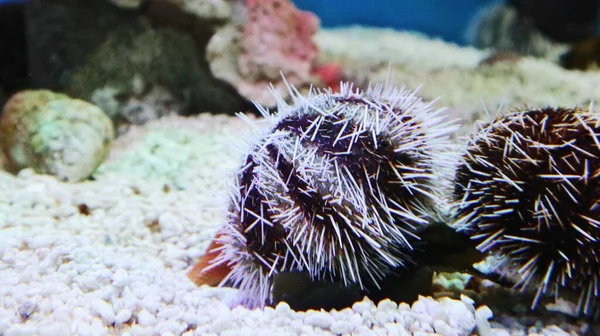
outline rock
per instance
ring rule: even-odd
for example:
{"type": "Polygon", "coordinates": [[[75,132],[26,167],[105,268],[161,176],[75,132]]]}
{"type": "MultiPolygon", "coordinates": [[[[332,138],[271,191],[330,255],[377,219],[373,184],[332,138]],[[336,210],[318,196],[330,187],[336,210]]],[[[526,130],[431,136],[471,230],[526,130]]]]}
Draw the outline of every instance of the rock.
{"type": "Polygon", "coordinates": [[[20,92],[12,96],[5,106],[0,122],[0,132],[3,136],[0,145],[6,157],[8,167],[15,172],[29,166],[39,173],[52,175],[63,181],[80,181],[88,178],[105,159],[114,136],[113,124],[100,108],[90,103],[46,90],[30,90],[20,92]]]}
{"type": "Polygon", "coordinates": [[[0,47],[0,66],[0,106],[3,106],[10,95],[28,86],[27,52],[25,37],[25,24],[24,5],[19,2],[4,2],[0,1],[0,47]]]}
{"type": "Polygon", "coordinates": [[[566,43],[570,43],[579,42],[596,35],[598,25],[600,22],[599,9],[600,11],[600,3],[596,0],[579,0],[575,1],[553,0],[508,0],[508,4],[517,9],[523,21],[529,21],[546,36],[555,41],[566,43]]]}
{"type": "Polygon", "coordinates": [[[123,134],[133,125],[142,125],[151,120],[154,120],[167,115],[174,115],[181,111],[181,104],[179,100],[171,94],[169,90],[159,86],[154,86],[149,90],[145,90],[143,81],[138,75],[132,79],[132,95],[120,100],[118,99],[120,92],[117,88],[110,86],[105,87],[94,90],[90,98],[91,101],[102,108],[105,112],[113,121],[116,127],[118,134],[123,134]]]}
{"type": "Polygon", "coordinates": [[[298,10],[290,0],[250,0],[242,2],[235,2],[231,21],[216,32],[208,43],[206,56],[213,74],[218,78],[233,85],[242,96],[267,106],[274,106],[276,102],[269,90],[269,83],[283,97],[288,97],[288,91],[282,76],[291,84],[297,87],[305,86],[311,82],[318,55],[318,49],[312,38],[319,28],[320,23],[317,17],[309,12],[298,10]]]}
{"type": "Polygon", "coordinates": [[[592,70],[596,70],[600,68],[600,36],[595,36],[581,42],[574,44],[570,50],[563,55],[560,60],[562,66],[567,69],[592,70]]]}
{"type": "MultiPolygon", "coordinates": [[[[223,0],[173,0],[155,1],[91,0],[83,2],[76,0],[53,1],[49,0],[32,0],[27,2],[27,15],[31,78],[34,86],[62,92],[76,98],[92,101],[109,114],[117,126],[129,122],[132,103],[156,100],[148,96],[160,91],[161,97],[170,97],[143,114],[153,118],[173,113],[186,114],[195,114],[205,110],[230,113],[248,110],[250,104],[238,94],[232,86],[214,78],[204,57],[205,47],[216,25],[224,23],[229,15],[229,4],[223,0]]],[[[145,121],[146,117],[137,119],[145,121]]]]}
{"type": "Polygon", "coordinates": [[[503,3],[499,3],[486,8],[473,22],[469,29],[468,38],[470,43],[478,48],[485,49],[490,48],[496,51],[505,52],[513,52],[521,55],[539,57],[554,60],[564,51],[565,47],[564,45],[547,37],[544,33],[537,28],[532,21],[526,19],[519,13],[518,9],[508,4],[503,3]]]}

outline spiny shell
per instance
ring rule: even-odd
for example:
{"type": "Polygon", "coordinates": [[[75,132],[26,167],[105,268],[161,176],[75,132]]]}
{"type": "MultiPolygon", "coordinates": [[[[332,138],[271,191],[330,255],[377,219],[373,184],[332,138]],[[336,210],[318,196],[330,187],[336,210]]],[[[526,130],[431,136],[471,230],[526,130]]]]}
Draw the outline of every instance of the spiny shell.
{"type": "Polygon", "coordinates": [[[274,275],[284,271],[307,271],[313,279],[328,279],[346,284],[377,284],[390,269],[404,265],[410,260],[411,242],[417,239],[417,230],[437,218],[443,202],[440,196],[444,180],[444,168],[449,167],[450,133],[457,128],[453,123],[445,121],[443,109],[433,110],[431,102],[424,102],[411,91],[387,86],[374,86],[365,91],[354,90],[350,84],[343,84],[339,94],[328,91],[312,91],[305,97],[291,89],[294,102],[290,107],[278,96],[278,112],[273,115],[261,108],[268,126],[257,130],[253,147],[236,177],[229,221],[220,232],[218,254],[206,270],[228,264],[232,269],[225,280],[241,290],[241,304],[252,307],[270,303],[274,275]]]}
{"type": "Polygon", "coordinates": [[[598,280],[600,273],[600,140],[600,119],[597,113],[581,109],[545,108],[545,109],[511,113],[501,116],[475,134],[468,144],[466,152],[456,174],[454,191],[456,228],[471,235],[479,243],[478,248],[482,251],[504,256],[508,266],[515,269],[518,279],[517,288],[524,290],[533,287],[537,292],[531,307],[535,307],[541,295],[557,287],[579,292],[579,310],[587,315],[593,314],[597,306],[598,280]]]}

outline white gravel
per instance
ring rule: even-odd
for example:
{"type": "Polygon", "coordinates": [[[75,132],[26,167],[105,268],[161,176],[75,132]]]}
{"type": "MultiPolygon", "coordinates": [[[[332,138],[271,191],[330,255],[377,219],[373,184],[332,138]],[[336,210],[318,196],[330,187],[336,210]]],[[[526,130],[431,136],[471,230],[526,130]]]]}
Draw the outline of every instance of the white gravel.
{"type": "MultiPolygon", "coordinates": [[[[245,129],[238,119],[201,115],[196,118],[169,117],[136,129],[116,142],[110,158],[101,168],[95,180],[76,184],[65,184],[25,169],[16,177],[0,171],[0,321],[0,336],[31,335],[310,335],[351,334],[374,335],[470,335],[476,324],[474,303],[466,297],[461,300],[422,298],[411,304],[383,301],[377,305],[366,299],[347,309],[329,312],[319,311],[295,312],[285,303],[262,310],[250,310],[240,307],[230,307],[228,303],[235,290],[222,288],[196,287],[186,277],[186,272],[203,253],[218,226],[223,222],[227,207],[227,181],[238,165],[241,155],[225,143],[241,134],[245,129]]],[[[481,310],[477,324],[484,327],[491,312],[481,310]]],[[[504,330],[490,330],[489,335],[501,335],[504,330]]]]}

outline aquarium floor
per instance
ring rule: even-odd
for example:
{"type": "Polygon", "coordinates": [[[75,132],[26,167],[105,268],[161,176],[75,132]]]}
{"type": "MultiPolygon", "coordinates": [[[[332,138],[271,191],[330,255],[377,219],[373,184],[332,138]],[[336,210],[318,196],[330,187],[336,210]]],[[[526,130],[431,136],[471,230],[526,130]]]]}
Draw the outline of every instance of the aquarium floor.
{"type": "MultiPolygon", "coordinates": [[[[288,335],[293,334],[324,335],[349,333],[367,335],[468,335],[477,322],[483,332],[489,325],[485,319],[486,307],[476,310],[468,298],[461,300],[422,298],[415,303],[401,304],[385,301],[376,305],[366,299],[345,310],[329,312],[295,312],[286,304],[262,310],[249,310],[228,305],[236,290],[222,288],[196,287],[186,278],[186,273],[203,253],[218,227],[225,220],[228,198],[228,184],[241,161],[243,151],[247,144],[235,140],[248,131],[247,125],[237,118],[204,114],[193,118],[168,117],[131,130],[116,141],[109,158],[99,169],[93,181],[69,184],[24,169],[17,177],[0,171],[0,322],[0,335],[288,335]]],[[[539,321],[534,331],[544,335],[568,335],[558,327],[539,321]]],[[[521,325],[512,330],[496,325],[486,335],[517,335],[525,333],[521,325]]]]}

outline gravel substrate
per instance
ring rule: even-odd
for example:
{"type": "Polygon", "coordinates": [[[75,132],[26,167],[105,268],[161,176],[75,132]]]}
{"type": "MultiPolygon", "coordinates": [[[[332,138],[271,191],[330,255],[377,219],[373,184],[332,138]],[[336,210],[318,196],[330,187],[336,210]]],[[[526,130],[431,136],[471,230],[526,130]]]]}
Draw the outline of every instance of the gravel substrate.
{"type": "MultiPolygon", "coordinates": [[[[249,335],[326,335],[337,334],[386,335],[468,335],[477,330],[483,335],[510,335],[509,330],[490,327],[486,320],[492,315],[487,307],[475,307],[467,296],[461,300],[422,298],[411,304],[384,301],[376,305],[367,299],[341,311],[319,311],[295,312],[286,303],[262,310],[249,310],[227,304],[236,290],[223,288],[197,287],[186,278],[186,272],[201,255],[226,214],[229,178],[238,166],[242,153],[230,144],[249,128],[237,118],[204,114],[193,118],[169,117],[133,129],[115,143],[110,157],[92,181],[70,184],[25,170],[16,177],[0,171],[0,323],[0,335],[249,335]]],[[[558,327],[541,324],[537,330],[544,335],[568,335],[558,327]]],[[[525,333],[514,329],[513,336],[525,333]]]]}

